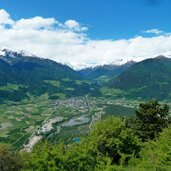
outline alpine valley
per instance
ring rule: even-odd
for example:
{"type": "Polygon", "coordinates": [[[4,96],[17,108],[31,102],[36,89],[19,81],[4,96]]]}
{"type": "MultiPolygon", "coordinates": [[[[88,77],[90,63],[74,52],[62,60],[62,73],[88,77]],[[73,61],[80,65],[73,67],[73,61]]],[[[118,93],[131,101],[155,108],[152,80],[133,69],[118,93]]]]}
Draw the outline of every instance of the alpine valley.
{"type": "Polygon", "coordinates": [[[171,27],[170,23],[171,17],[171,0],[51,0],[47,1],[37,0],[12,0],[0,1],[0,171],[171,171],[171,27]]]}
{"type": "Polygon", "coordinates": [[[171,59],[163,56],[159,56],[155,58],[150,58],[140,62],[130,61],[121,65],[113,64],[108,64],[91,68],[87,68],[77,71],[66,65],[58,63],[48,59],[40,58],[22,51],[17,52],[6,49],[0,51],[0,122],[0,141],[11,145],[15,148],[24,150],[31,151],[35,144],[42,139],[55,143],[62,141],[66,143],[77,142],[80,138],[88,133],[94,123],[111,115],[123,117],[129,117],[134,114],[137,107],[142,100],[147,99],[155,98],[159,100],[167,101],[170,106],[171,90],[171,59]]]}

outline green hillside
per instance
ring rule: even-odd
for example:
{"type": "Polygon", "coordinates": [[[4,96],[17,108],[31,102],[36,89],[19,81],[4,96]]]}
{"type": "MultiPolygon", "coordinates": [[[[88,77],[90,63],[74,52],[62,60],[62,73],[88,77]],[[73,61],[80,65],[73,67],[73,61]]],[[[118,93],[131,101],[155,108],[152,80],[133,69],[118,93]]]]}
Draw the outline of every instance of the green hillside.
{"type": "Polygon", "coordinates": [[[69,67],[65,65],[60,64],[48,59],[44,59],[36,57],[31,57],[25,56],[21,53],[13,52],[5,50],[5,56],[0,57],[0,101],[7,100],[11,100],[18,101],[24,98],[28,98],[30,95],[37,96],[47,93],[49,94],[50,98],[62,98],[74,96],[78,96],[89,93],[92,89],[91,88],[91,82],[87,81],[84,81],[78,73],[69,67]]]}
{"type": "Polygon", "coordinates": [[[130,97],[135,98],[133,97],[147,98],[168,99],[170,99],[171,87],[171,59],[167,58],[163,56],[159,56],[159,57],[151,59],[148,59],[141,62],[137,63],[132,66],[127,70],[117,77],[110,80],[108,84],[110,88],[119,89],[125,92],[121,94],[125,97],[130,97]]]}

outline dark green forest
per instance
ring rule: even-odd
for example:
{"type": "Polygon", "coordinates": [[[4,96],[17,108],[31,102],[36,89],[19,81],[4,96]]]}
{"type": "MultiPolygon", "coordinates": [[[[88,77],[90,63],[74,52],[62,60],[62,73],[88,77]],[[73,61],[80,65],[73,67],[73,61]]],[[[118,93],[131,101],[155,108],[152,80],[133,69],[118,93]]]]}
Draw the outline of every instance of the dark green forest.
{"type": "Polygon", "coordinates": [[[87,135],[81,138],[80,142],[76,142],[71,144],[66,144],[65,142],[61,142],[58,144],[53,144],[46,141],[42,141],[35,146],[32,152],[14,151],[10,146],[3,144],[0,145],[0,170],[3,171],[66,171],[141,171],[154,171],[167,171],[171,170],[171,129],[169,112],[169,108],[167,104],[161,104],[156,100],[151,100],[147,102],[141,103],[134,116],[129,118],[122,118],[110,117],[95,123],[87,135]]]}
{"type": "Polygon", "coordinates": [[[109,87],[115,88],[124,91],[122,94],[123,97],[131,98],[140,97],[143,99],[146,99],[153,98],[161,100],[166,99],[170,99],[171,81],[171,76],[170,78],[171,70],[171,59],[167,58],[163,56],[157,56],[159,57],[144,60],[133,65],[116,77],[112,78],[108,83],[109,87]]]}

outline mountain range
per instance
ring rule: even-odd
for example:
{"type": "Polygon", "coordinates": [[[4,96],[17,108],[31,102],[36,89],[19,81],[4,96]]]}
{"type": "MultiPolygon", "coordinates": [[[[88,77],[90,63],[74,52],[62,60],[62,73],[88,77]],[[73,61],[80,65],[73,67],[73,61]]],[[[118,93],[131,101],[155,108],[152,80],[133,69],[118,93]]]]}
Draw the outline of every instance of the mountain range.
{"type": "Polygon", "coordinates": [[[20,52],[16,52],[5,49],[0,51],[0,100],[13,100],[17,101],[32,96],[38,96],[42,94],[47,93],[51,99],[79,96],[88,94],[101,96],[100,88],[105,87],[115,95],[114,90],[119,91],[118,97],[135,98],[144,98],[170,99],[171,95],[171,59],[164,56],[159,56],[155,58],[150,58],[137,63],[133,61],[120,65],[111,64],[107,65],[99,66],[92,68],[86,68],[79,71],[76,71],[66,65],[55,62],[51,60],[37,57],[31,54],[28,54],[22,51],[20,52]]]}
{"type": "Polygon", "coordinates": [[[104,78],[108,79],[112,77],[115,77],[119,75],[126,70],[135,63],[134,61],[130,61],[126,63],[121,65],[112,64],[104,65],[93,67],[83,69],[79,71],[78,72],[86,78],[89,79],[93,80],[95,79],[100,80],[104,78]]]}
{"type": "Polygon", "coordinates": [[[29,56],[22,52],[15,52],[5,49],[1,51],[0,60],[0,99],[19,100],[26,97],[29,97],[29,95],[38,96],[44,93],[48,93],[51,98],[57,98],[83,95],[91,91],[90,89],[91,87],[90,82],[83,80],[79,73],[78,73],[69,67],[53,61],[48,59],[44,59],[33,56],[29,56]]]}

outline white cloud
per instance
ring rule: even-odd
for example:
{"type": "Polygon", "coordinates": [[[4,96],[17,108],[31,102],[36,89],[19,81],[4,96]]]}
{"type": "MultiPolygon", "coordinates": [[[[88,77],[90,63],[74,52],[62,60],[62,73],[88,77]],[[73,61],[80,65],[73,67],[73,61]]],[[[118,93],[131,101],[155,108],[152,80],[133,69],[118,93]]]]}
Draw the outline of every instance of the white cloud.
{"type": "Polygon", "coordinates": [[[66,28],[76,31],[86,31],[89,29],[86,27],[82,27],[79,23],[74,20],[68,20],[63,24],[67,27],[66,28]]]}
{"type": "Polygon", "coordinates": [[[37,30],[41,29],[45,29],[44,28],[48,29],[53,28],[54,25],[59,23],[57,22],[59,21],[57,21],[53,18],[47,18],[37,17],[33,17],[35,18],[25,19],[20,19],[18,22],[17,20],[13,26],[14,29],[39,29],[37,30]]]}
{"type": "Polygon", "coordinates": [[[0,24],[13,24],[14,23],[12,19],[11,19],[9,14],[3,9],[1,9],[0,12],[0,24]]]}
{"type": "Polygon", "coordinates": [[[0,10],[0,36],[1,34],[0,43],[0,47],[6,47],[13,50],[24,50],[36,55],[40,57],[48,58],[59,62],[72,64],[76,68],[81,68],[87,66],[91,66],[114,62],[119,63],[123,63],[133,59],[137,61],[162,54],[167,55],[171,55],[171,34],[166,34],[154,36],[149,38],[140,36],[129,39],[113,40],[94,40],[89,38],[85,31],[85,27],[76,21],[72,20],[67,20],[66,22],[62,23],[53,18],[34,17],[27,19],[21,19],[16,21],[12,20],[9,14],[5,10],[0,10]],[[4,24],[10,24],[12,27],[5,27],[4,24]]]}
{"type": "Polygon", "coordinates": [[[158,29],[149,29],[151,30],[147,30],[143,31],[143,33],[147,33],[159,35],[159,34],[163,34],[164,32],[158,29]]]}
{"type": "Polygon", "coordinates": [[[79,23],[74,20],[67,20],[65,23],[65,25],[69,28],[71,28],[80,27],[79,23]]]}

